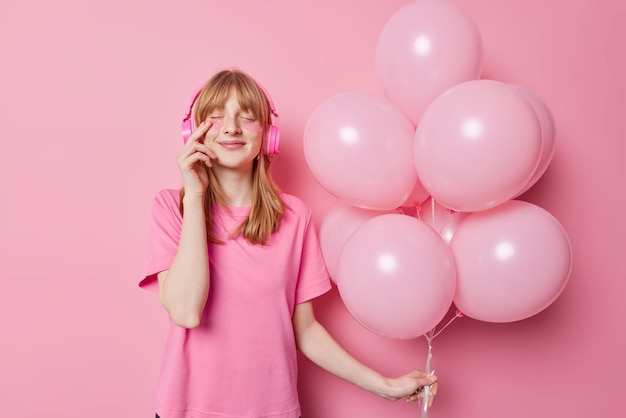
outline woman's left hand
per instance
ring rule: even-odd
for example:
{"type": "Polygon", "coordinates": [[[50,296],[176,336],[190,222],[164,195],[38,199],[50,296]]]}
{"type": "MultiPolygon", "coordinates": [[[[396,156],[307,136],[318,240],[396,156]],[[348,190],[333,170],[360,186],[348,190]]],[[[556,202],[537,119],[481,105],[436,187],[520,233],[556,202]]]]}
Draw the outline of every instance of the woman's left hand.
{"type": "Polygon", "coordinates": [[[431,386],[428,402],[428,407],[432,406],[433,402],[438,390],[437,376],[428,374],[420,370],[415,370],[407,374],[396,378],[387,378],[387,391],[382,396],[388,400],[395,401],[401,398],[407,398],[406,401],[413,404],[423,397],[425,386],[431,386]]]}

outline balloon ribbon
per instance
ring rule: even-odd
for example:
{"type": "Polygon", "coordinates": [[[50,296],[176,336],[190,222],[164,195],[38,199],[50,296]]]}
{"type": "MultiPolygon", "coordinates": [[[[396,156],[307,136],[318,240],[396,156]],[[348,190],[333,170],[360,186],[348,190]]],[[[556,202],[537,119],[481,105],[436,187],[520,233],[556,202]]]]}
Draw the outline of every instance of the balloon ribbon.
{"type": "MultiPolygon", "coordinates": [[[[433,340],[443,332],[454,320],[463,316],[463,315],[457,308],[455,316],[450,319],[440,330],[435,333],[435,328],[431,329],[428,333],[424,335],[428,343],[428,351],[425,372],[430,375],[434,375],[435,371],[431,369],[433,355],[432,357],[433,340]]],[[[421,404],[421,418],[428,418],[428,401],[432,389],[432,385],[424,386],[423,396],[420,400],[421,404]]]]}

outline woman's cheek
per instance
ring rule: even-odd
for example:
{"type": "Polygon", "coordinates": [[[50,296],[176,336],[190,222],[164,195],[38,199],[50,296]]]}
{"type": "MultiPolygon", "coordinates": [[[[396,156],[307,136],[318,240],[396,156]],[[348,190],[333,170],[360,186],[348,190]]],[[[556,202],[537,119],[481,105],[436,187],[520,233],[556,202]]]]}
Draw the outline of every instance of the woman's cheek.
{"type": "Polygon", "coordinates": [[[209,131],[220,131],[224,124],[225,123],[221,120],[215,120],[217,121],[213,121],[213,123],[209,131]]]}
{"type": "Polygon", "coordinates": [[[260,122],[254,121],[243,121],[242,123],[242,127],[247,130],[255,133],[259,133],[262,132],[262,126],[260,122]]]}

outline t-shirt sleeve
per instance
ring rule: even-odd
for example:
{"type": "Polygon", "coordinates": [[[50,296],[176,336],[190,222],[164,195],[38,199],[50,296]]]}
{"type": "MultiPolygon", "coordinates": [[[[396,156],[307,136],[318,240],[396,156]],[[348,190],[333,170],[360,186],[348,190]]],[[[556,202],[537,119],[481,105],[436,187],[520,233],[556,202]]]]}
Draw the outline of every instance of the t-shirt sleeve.
{"type": "Polygon", "coordinates": [[[320,296],[330,290],[332,286],[329,275],[323,257],[317,234],[312,219],[309,217],[304,234],[303,242],[301,262],[295,298],[295,304],[302,303],[320,296]]]}
{"type": "Polygon", "coordinates": [[[180,214],[178,192],[174,190],[163,190],[156,195],[153,200],[151,206],[151,221],[149,226],[147,246],[143,265],[140,277],[139,286],[144,289],[152,291],[158,291],[157,273],[170,269],[178,248],[182,223],[182,218],[180,214]]]}

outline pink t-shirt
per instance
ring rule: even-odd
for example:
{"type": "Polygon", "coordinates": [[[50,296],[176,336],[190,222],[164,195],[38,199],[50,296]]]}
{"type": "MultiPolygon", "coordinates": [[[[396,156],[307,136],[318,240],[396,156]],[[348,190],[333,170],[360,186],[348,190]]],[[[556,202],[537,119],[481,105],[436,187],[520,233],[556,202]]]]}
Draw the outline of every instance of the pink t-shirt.
{"type": "MultiPolygon", "coordinates": [[[[170,323],[156,397],[156,411],[163,418],[261,418],[295,418],[301,416],[297,392],[297,357],[292,325],[292,316],[295,304],[307,301],[328,291],[332,287],[323,259],[309,208],[294,196],[282,194],[286,209],[279,229],[265,246],[249,244],[241,235],[228,240],[229,233],[248,215],[249,207],[231,207],[229,212],[218,206],[214,208],[214,231],[225,243],[220,245],[209,243],[208,250],[211,280],[209,295],[200,325],[190,330],[170,323]]],[[[163,190],[154,198],[147,253],[139,286],[157,291],[156,273],[170,268],[177,251],[182,222],[179,210],[179,191],[163,190]]]]}

